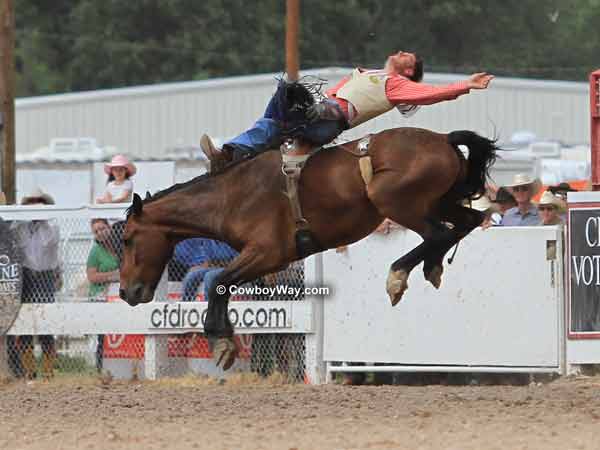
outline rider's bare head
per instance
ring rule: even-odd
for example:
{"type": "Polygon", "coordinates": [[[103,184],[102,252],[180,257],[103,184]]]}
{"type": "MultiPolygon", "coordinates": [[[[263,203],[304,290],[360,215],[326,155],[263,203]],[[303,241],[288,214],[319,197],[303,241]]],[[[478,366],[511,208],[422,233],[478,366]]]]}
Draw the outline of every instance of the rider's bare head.
{"type": "Polygon", "coordinates": [[[420,82],[423,77],[423,61],[417,54],[403,51],[398,51],[398,52],[389,56],[384,67],[388,72],[404,76],[415,82],[420,82]]]}

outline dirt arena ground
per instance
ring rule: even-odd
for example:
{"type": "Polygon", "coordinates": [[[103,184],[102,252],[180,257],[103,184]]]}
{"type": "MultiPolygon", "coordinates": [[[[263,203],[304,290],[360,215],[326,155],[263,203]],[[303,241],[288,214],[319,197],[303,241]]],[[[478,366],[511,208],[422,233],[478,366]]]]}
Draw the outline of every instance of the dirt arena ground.
{"type": "Polygon", "coordinates": [[[97,379],[76,379],[32,383],[14,382],[0,385],[0,449],[15,450],[78,449],[185,449],[412,449],[458,449],[462,450],[525,449],[600,449],[600,377],[561,378],[550,383],[515,386],[346,386],[336,385],[316,386],[290,385],[254,381],[218,383],[199,379],[167,380],[155,382],[115,382],[97,379]]]}

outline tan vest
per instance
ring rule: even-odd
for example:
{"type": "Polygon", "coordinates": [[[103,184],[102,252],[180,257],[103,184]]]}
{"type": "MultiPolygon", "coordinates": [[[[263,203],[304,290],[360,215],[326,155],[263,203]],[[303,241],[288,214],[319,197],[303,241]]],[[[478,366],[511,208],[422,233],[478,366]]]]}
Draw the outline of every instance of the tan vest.
{"type": "Polygon", "coordinates": [[[352,73],[350,80],[337,91],[336,96],[350,102],[356,110],[356,115],[351,119],[350,124],[352,128],[386,112],[395,107],[387,98],[385,91],[385,86],[388,75],[382,71],[361,72],[356,68],[352,73]]]}

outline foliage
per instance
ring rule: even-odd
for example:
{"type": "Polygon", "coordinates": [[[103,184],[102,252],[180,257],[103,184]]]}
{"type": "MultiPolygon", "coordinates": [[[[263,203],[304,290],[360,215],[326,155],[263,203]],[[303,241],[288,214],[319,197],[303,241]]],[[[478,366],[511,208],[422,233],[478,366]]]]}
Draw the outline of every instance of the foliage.
{"type": "MultiPolygon", "coordinates": [[[[250,2],[239,0],[52,0],[21,0],[15,2],[17,87],[19,96],[35,95],[246,74],[283,71],[285,63],[285,2],[281,0],[250,2]]],[[[303,0],[301,4],[300,62],[303,68],[360,65],[374,67],[381,66],[387,55],[399,49],[416,51],[423,56],[427,71],[468,73],[483,70],[506,76],[583,80],[598,63],[595,59],[600,52],[600,30],[596,25],[600,18],[600,0],[419,0],[338,0],[334,2],[303,0]]]]}

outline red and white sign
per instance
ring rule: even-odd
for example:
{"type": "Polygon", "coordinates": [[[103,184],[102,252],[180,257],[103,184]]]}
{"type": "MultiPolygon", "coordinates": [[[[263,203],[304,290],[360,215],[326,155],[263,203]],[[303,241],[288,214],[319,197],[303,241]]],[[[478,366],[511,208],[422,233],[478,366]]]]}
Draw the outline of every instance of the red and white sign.
{"type": "MultiPolygon", "coordinates": [[[[103,354],[104,358],[108,358],[139,359],[144,359],[145,339],[144,335],[114,334],[107,334],[104,338],[103,354]]],[[[107,295],[107,302],[120,302],[122,301],[118,295],[107,295]]]]}

